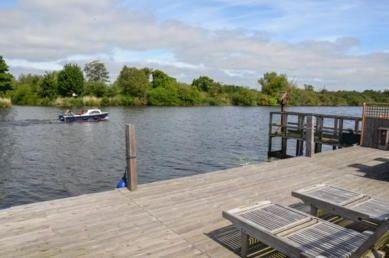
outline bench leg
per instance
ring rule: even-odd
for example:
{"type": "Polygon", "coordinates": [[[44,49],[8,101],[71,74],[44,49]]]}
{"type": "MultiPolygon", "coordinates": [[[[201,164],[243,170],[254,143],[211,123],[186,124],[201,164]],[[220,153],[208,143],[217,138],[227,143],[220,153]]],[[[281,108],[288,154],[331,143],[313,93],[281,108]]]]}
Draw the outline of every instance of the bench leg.
{"type": "Polygon", "coordinates": [[[310,214],[314,216],[317,216],[318,214],[318,208],[314,207],[316,206],[310,205],[310,214]]]}
{"type": "Polygon", "coordinates": [[[249,235],[243,231],[241,229],[241,257],[246,258],[247,256],[248,247],[249,243],[249,235]]]}

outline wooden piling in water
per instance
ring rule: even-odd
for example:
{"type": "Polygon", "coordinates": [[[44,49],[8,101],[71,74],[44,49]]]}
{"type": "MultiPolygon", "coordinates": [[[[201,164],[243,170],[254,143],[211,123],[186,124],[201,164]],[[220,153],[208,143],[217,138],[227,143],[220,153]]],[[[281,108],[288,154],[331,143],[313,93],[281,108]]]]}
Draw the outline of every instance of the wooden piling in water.
{"type": "Polygon", "coordinates": [[[269,135],[268,158],[274,157],[282,159],[292,157],[287,152],[288,140],[296,140],[296,156],[303,155],[306,142],[306,138],[307,126],[306,121],[308,116],[312,116],[314,131],[313,137],[314,141],[314,146],[311,150],[315,153],[322,152],[322,145],[329,145],[333,147],[333,149],[352,146],[354,144],[358,144],[361,131],[359,125],[362,119],[359,117],[321,114],[312,113],[290,112],[270,112],[269,123],[269,135]],[[273,150],[273,143],[272,138],[276,138],[274,137],[280,138],[281,145],[279,150],[273,150]]]}
{"type": "Polygon", "coordinates": [[[134,125],[130,124],[126,125],[126,156],[127,170],[126,168],[127,174],[126,176],[127,180],[127,188],[131,191],[132,191],[136,190],[137,186],[137,175],[136,144],[135,129],[134,125]]]}
{"type": "Polygon", "coordinates": [[[315,126],[314,125],[313,116],[307,116],[307,124],[305,137],[306,147],[306,156],[308,157],[312,157],[314,153],[315,147],[314,134],[314,130],[315,126]]]}

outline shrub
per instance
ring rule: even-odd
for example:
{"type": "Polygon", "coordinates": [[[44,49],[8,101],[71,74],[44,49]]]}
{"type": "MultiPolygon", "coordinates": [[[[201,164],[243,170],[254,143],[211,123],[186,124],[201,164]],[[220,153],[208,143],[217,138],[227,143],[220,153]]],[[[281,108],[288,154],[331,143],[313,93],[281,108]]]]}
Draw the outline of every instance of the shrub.
{"type": "Polygon", "coordinates": [[[177,95],[177,92],[175,91],[170,90],[163,87],[159,87],[151,89],[148,92],[148,102],[146,102],[150,105],[161,106],[174,106],[179,105],[182,103],[181,102],[177,95]]]}
{"type": "Polygon", "coordinates": [[[103,82],[96,81],[98,82],[96,82],[93,81],[85,83],[84,88],[84,94],[85,96],[89,96],[102,97],[106,95],[108,89],[107,88],[106,84],[103,82]]]}
{"type": "Polygon", "coordinates": [[[232,97],[232,103],[233,105],[244,106],[253,106],[257,105],[257,96],[255,92],[250,90],[241,90],[241,91],[234,93],[232,97]]]}
{"type": "Polygon", "coordinates": [[[189,86],[184,85],[180,85],[178,89],[178,98],[180,99],[181,105],[188,106],[198,105],[201,104],[201,100],[200,93],[196,88],[189,86]]]}
{"type": "Polygon", "coordinates": [[[103,97],[101,100],[101,106],[110,106],[111,104],[110,98],[106,97],[103,97]]]}
{"type": "Polygon", "coordinates": [[[32,91],[31,87],[28,85],[22,84],[24,85],[19,85],[12,95],[12,103],[20,105],[36,105],[40,104],[39,101],[39,97],[36,92],[32,91]]]}
{"type": "Polygon", "coordinates": [[[93,96],[84,96],[82,99],[83,106],[101,106],[101,99],[93,96]]]}
{"type": "Polygon", "coordinates": [[[132,106],[133,104],[133,98],[130,96],[121,96],[120,101],[120,105],[128,106],[132,106]]]}
{"type": "Polygon", "coordinates": [[[11,101],[10,99],[6,98],[0,98],[0,108],[8,108],[12,106],[11,101]]]}

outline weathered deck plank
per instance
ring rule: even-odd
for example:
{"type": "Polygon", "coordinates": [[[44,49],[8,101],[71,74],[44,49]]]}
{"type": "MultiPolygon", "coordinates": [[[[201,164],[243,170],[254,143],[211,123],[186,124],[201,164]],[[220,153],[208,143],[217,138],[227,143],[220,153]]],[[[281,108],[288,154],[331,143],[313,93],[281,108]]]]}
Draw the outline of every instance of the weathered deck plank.
{"type": "Polygon", "coordinates": [[[322,153],[311,159],[303,157],[237,168],[189,177],[141,185],[137,191],[117,190],[13,207],[0,211],[0,257],[19,257],[23,256],[40,257],[60,256],[71,257],[140,256],[191,257],[195,256],[206,257],[230,257],[236,255],[207,235],[230,224],[221,217],[221,211],[267,199],[283,204],[289,205],[299,201],[291,196],[290,191],[314,184],[326,183],[363,193],[385,200],[389,200],[389,152],[361,147],[354,147],[331,152],[322,153]]]}

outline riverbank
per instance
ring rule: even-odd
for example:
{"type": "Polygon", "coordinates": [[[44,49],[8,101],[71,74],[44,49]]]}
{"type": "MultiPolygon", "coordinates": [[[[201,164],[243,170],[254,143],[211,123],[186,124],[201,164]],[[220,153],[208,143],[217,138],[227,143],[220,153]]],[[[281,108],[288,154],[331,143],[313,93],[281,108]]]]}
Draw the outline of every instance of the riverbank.
{"type": "MultiPolygon", "coordinates": [[[[194,103],[178,102],[169,102],[163,101],[159,102],[151,101],[129,96],[119,96],[121,95],[113,97],[97,97],[93,96],[73,97],[58,97],[54,99],[38,98],[33,98],[28,100],[24,99],[23,101],[13,100],[6,98],[0,98],[0,108],[8,108],[13,105],[26,106],[61,107],[83,107],[87,106],[94,107],[125,107],[158,106],[192,107],[197,106],[229,106],[274,107],[280,105],[274,101],[234,102],[226,98],[221,101],[216,101],[212,98],[205,98],[201,101],[194,103]]],[[[363,105],[363,103],[350,103],[346,102],[334,103],[322,102],[324,103],[302,103],[304,104],[293,103],[288,106],[299,106],[312,107],[316,106],[325,107],[344,107],[353,106],[357,107],[363,105]]]]}

